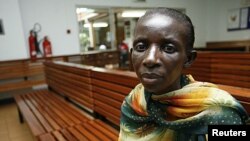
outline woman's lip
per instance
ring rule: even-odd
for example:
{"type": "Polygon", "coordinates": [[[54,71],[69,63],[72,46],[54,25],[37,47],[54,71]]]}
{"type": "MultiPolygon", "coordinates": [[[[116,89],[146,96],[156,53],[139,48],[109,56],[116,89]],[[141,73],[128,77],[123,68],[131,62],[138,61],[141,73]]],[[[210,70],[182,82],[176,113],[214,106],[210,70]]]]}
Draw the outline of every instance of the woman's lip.
{"type": "Polygon", "coordinates": [[[142,82],[145,84],[153,84],[157,82],[159,80],[156,78],[148,78],[142,77],[142,82]]]}
{"type": "Polygon", "coordinates": [[[157,79],[161,77],[162,76],[155,73],[143,73],[141,74],[142,78],[153,79],[157,79]]]}
{"type": "Polygon", "coordinates": [[[145,84],[152,84],[158,81],[161,77],[160,75],[153,73],[143,73],[141,76],[142,80],[144,83],[145,84]]]}

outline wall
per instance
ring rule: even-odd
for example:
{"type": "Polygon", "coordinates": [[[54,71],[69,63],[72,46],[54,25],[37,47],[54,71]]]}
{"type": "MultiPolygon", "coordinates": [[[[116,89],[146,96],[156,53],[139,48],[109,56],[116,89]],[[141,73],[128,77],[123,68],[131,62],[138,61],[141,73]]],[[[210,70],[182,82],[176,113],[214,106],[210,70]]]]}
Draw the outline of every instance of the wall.
{"type": "Polygon", "coordinates": [[[39,39],[43,39],[43,36],[48,35],[52,43],[53,56],[76,54],[80,53],[80,47],[78,35],[78,28],[75,11],[76,6],[90,6],[121,7],[162,7],[185,8],[187,15],[189,15],[192,20],[195,27],[196,37],[195,47],[204,47],[206,42],[206,41],[227,40],[249,39],[250,37],[249,30],[245,31],[226,32],[226,25],[227,9],[232,8],[236,8],[240,6],[240,0],[188,0],[188,2],[185,0],[148,0],[144,3],[134,2],[134,0],[41,0],[0,0],[0,18],[3,19],[5,31],[5,35],[0,37],[0,61],[24,58],[28,58],[28,43],[27,41],[30,29],[32,29],[34,24],[38,22],[42,25],[42,30],[39,34],[39,39]],[[71,30],[71,34],[66,33],[67,28],[71,30]]]}
{"type": "Polygon", "coordinates": [[[27,58],[27,52],[25,44],[25,39],[24,37],[20,11],[18,0],[0,0],[0,19],[2,20],[5,34],[4,35],[0,35],[0,61],[8,60],[19,59],[27,58]]]}
{"type": "Polygon", "coordinates": [[[24,32],[26,40],[29,36],[29,32],[33,27],[35,23],[39,23],[43,29],[38,34],[38,40],[42,40],[45,35],[48,35],[50,40],[52,44],[52,51],[54,56],[65,55],[75,54],[79,54],[80,51],[79,44],[77,26],[75,10],[75,4],[70,0],[20,0],[20,3],[24,32]],[[67,29],[71,30],[71,34],[67,34],[67,29]]]}
{"type": "Polygon", "coordinates": [[[250,39],[250,31],[249,29],[247,30],[227,31],[227,19],[228,13],[227,13],[229,9],[239,8],[244,7],[250,6],[250,4],[242,3],[245,0],[208,0],[208,2],[207,4],[209,8],[207,10],[207,20],[208,22],[206,32],[207,30],[206,39],[208,41],[218,41],[237,40],[243,40],[250,39]]]}
{"type": "MultiPolygon", "coordinates": [[[[3,45],[14,50],[15,50],[21,46],[21,50],[17,51],[20,53],[13,56],[7,54],[0,59],[3,60],[9,60],[21,58],[28,58],[28,44],[27,40],[29,35],[29,31],[32,29],[34,24],[37,23],[41,24],[42,28],[38,35],[38,39],[41,40],[43,36],[48,35],[52,43],[52,50],[54,56],[62,55],[77,54],[80,52],[80,47],[78,35],[78,27],[76,18],[75,9],[77,5],[92,6],[120,7],[131,7],[131,5],[135,7],[162,7],[187,8],[187,13],[193,21],[196,27],[196,32],[201,35],[197,36],[196,46],[203,46],[205,42],[204,31],[203,27],[205,23],[205,20],[199,20],[203,17],[203,13],[196,11],[200,9],[200,6],[204,6],[205,0],[192,0],[188,3],[183,0],[149,0],[145,3],[136,3],[131,0],[101,0],[97,1],[89,0],[42,0],[44,1],[36,0],[11,0],[16,7],[20,6],[20,13],[18,10],[19,8],[14,9],[18,11],[14,11],[11,9],[7,9],[4,11],[6,18],[10,12],[15,12],[15,16],[12,17],[16,19],[14,23],[19,23],[19,27],[17,27],[16,31],[20,30],[21,31],[18,38],[15,34],[8,38],[9,40],[12,38],[17,38],[23,43],[18,43],[16,40],[14,45],[10,41],[3,45]],[[71,34],[66,34],[67,29],[71,29],[71,34]]],[[[10,3],[6,0],[1,0],[1,3],[10,3]]],[[[6,27],[6,31],[12,28],[10,27],[6,27]]],[[[0,42],[0,46],[3,46],[2,42],[0,42]]],[[[13,5],[9,5],[9,7],[13,7],[13,5]]]]}

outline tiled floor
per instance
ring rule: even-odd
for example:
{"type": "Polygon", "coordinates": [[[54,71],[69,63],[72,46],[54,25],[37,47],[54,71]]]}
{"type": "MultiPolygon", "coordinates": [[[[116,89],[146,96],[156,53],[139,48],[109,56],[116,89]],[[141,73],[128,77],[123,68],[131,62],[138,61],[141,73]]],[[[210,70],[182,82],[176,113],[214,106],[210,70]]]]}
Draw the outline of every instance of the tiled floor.
{"type": "Polygon", "coordinates": [[[37,140],[33,137],[29,128],[25,122],[22,125],[19,121],[19,119],[16,105],[14,104],[16,103],[12,103],[8,104],[0,105],[0,141],[35,141],[37,140]]]}

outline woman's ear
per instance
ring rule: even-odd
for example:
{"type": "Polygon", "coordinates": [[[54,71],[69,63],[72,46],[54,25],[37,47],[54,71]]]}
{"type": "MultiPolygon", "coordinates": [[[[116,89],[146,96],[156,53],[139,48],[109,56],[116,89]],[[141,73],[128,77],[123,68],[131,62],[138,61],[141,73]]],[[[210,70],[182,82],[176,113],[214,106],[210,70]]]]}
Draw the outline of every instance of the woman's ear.
{"type": "Polygon", "coordinates": [[[133,48],[130,48],[129,53],[130,51],[129,58],[129,63],[130,63],[129,67],[130,71],[134,71],[132,59],[133,48]]]}
{"type": "Polygon", "coordinates": [[[195,60],[197,56],[197,52],[194,50],[190,51],[187,55],[187,60],[184,65],[184,68],[187,68],[191,66],[191,65],[195,60]]]}
{"type": "Polygon", "coordinates": [[[133,49],[134,48],[130,48],[130,55],[132,55],[133,49]]]}

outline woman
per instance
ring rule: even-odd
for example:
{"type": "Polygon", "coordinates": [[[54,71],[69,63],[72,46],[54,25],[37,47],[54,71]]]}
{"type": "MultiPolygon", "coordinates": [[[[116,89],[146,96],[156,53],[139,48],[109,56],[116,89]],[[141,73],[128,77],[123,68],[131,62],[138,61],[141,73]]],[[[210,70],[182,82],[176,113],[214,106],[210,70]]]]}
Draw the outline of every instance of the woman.
{"type": "Polygon", "coordinates": [[[163,140],[172,141],[206,140],[206,137],[208,125],[227,124],[243,124],[247,118],[247,114],[241,105],[228,93],[218,88],[214,84],[203,82],[197,82],[190,76],[183,76],[182,73],[183,68],[190,67],[196,56],[196,52],[192,50],[194,42],[194,29],[191,21],[188,16],[175,10],[166,8],[157,8],[149,11],[139,19],[135,29],[133,47],[131,51],[132,61],[134,69],[141,83],[135,87],[125,99],[121,108],[122,113],[119,140],[124,141],[130,141],[135,140],[140,141],[150,141],[154,140],[159,141],[163,140]]]}

